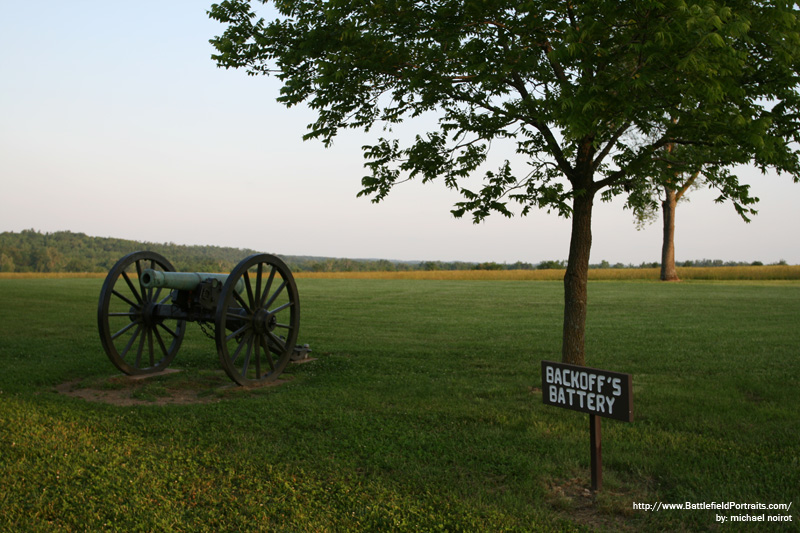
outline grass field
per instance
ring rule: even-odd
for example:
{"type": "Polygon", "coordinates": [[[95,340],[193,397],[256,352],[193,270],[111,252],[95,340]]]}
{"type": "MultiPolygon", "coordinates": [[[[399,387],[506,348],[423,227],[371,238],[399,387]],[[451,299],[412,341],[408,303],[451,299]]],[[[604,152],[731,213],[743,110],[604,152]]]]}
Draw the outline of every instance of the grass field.
{"type": "Polygon", "coordinates": [[[120,377],[102,352],[96,330],[96,305],[102,279],[0,279],[0,531],[690,531],[715,529],[717,516],[766,515],[792,518],[780,524],[726,523],[719,531],[798,530],[800,491],[800,281],[689,281],[669,284],[641,281],[590,282],[586,364],[634,375],[634,423],[603,421],[604,489],[594,498],[589,493],[588,416],[542,405],[540,360],[559,360],[563,294],[559,281],[446,281],[366,279],[298,279],[302,304],[301,342],[310,343],[318,360],[289,368],[285,385],[252,390],[233,389],[220,369],[213,343],[193,324],[173,365],[182,371],[132,384],[120,377]],[[635,510],[634,503],[792,503],[790,510],[635,510]],[[55,391],[69,381],[72,388],[132,395],[127,405],[91,402],[55,391]],[[167,400],[188,390],[198,402],[172,405],[167,400]]]}

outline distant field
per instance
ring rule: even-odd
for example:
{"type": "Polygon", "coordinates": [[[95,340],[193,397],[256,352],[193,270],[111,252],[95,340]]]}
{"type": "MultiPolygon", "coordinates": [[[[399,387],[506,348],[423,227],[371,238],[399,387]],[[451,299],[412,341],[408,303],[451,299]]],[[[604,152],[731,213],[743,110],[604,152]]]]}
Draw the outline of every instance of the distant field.
{"type": "MultiPolygon", "coordinates": [[[[299,279],[337,279],[432,280],[506,280],[510,281],[563,280],[565,270],[548,269],[546,270],[482,270],[379,272],[299,272],[294,275],[299,279]]],[[[677,273],[682,280],[800,280],[800,265],[770,265],[764,266],[711,267],[677,267],[677,273]]],[[[589,273],[590,280],[658,280],[660,273],[659,268],[633,268],[631,269],[592,269],[589,273]]],[[[105,273],[0,273],[0,279],[53,278],[105,278],[105,273]]]]}
{"type": "Polygon", "coordinates": [[[103,279],[0,279],[0,531],[370,531],[714,531],[717,516],[771,515],[791,522],[721,526],[720,531],[798,530],[800,499],[800,327],[800,281],[603,282],[590,284],[587,329],[587,365],[633,374],[634,422],[603,421],[604,490],[594,497],[589,492],[588,421],[586,415],[542,405],[540,360],[559,359],[564,292],[560,281],[523,282],[312,279],[300,276],[301,342],[311,344],[316,361],[288,368],[285,385],[249,390],[232,388],[219,365],[213,341],[192,324],[173,366],[182,371],[137,382],[124,380],[102,353],[96,327],[97,298],[103,279]],[[715,502],[792,504],[790,511],[684,510],[644,511],[638,504],[715,502]],[[80,393],[127,395],[127,403],[97,403],[59,393],[64,384],[80,393]],[[170,405],[166,400],[192,393],[196,403],[170,405]]]}
{"type": "MultiPolygon", "coordinates": [[[[563,280],[565,270],[553,269],[540,270],[476,270],[442,271],[380,272],[342,272],[320,273],[303,272],[295,274],[299,278],[322,279],[378,279],[441,280],[482,280],[486,281],[501,280],[516,281],[563,280]]],[[[800,280],[800,265],[773,265],[769,266],[723,267],[678,267],[677,271],[680,278],[684,280],[800,280]]],[[[633,268],[631,269],[593,269],[589,271],[589,280],[658,280],[661,271],[657,268],[633,268]]]]}

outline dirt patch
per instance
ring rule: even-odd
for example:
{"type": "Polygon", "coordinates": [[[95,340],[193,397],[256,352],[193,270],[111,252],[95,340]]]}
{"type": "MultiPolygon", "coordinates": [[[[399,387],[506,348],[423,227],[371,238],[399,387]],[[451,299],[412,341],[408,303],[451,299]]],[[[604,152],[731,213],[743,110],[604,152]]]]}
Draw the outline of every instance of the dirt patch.
{"type": "Polygon", "coordinates": [[[236,397],[263,389],[278,386],[291,380],[290,375],[280,378],[274,382],[256,387],[241,387],[234,384],[222,371],[197,374],[184,373],[176,369],[168,369],[163,372],[144,376],[130,376],[120,375],[104,378],[66,382],[56,387],[58,393],[92,402],[97,402],[120,406],[149,405],[177,405],[198,404],[218,402],[231,397],[236,397]]]}
{"type": "Polygon", "coordinates": [[[555,481],[548,485],[547,502],[558,512],[570,519],[593,529],[612,531],[637,531],[636,527],[631,522],[631,495],[619,493],[604,487],[601,491],[595,493],[590,490],[586,479],[578,478],[555,481]]]}

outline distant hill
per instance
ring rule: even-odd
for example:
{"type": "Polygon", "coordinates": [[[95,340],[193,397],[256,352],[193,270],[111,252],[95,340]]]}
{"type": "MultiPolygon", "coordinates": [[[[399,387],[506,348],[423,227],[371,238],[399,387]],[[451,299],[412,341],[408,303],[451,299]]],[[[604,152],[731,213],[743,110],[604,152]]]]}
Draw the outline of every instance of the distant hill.
{"type": "MultiPolygon", "coordinates": [[[[213,246],[181,245],[173,243],[155,243],[103,237],[94,237],[68,231],[45,233],[31,229],[18,232],[0,232],[0,272],[106,272],[122,257],[128,253],[143,250],[153,251],[165,256],[179,271],[230,272],[240,261],[251,254],[263,252],[249,249],[213,246]]],[[[386,271],[428,269],[455,270],[476,268],[475,263],[407,262],[378,259],[354,259],[308,256],[294,256],[275,254],[282,258],[293,271],[331,272],[346,271],[386,271]]]]}
{"type": "MultiPolygon", "coordinates": [[[[244,258],[259,251],[248,249],[215,246],[181,245],[173,243],[155,243],[103,237],[94,237],[68,231],[42,233],[34,229],[0,233],[0,272],[106,272],[123,256],[133,251],[148,250],[163,254],[179,271],[219,272],[228,273],[244,258]]],[[[346,272],[440,270],[508,270],[563,269],[567,262],[559,260],[545,260],[536,265],[519,261],[511,264],[431,261],[400,261],[381,259],[357,259],[284,255],[269,251],[282,258],[294,272],[346,272]]],[[[707,267],[761,265],[757,260],[751,263],[704,260],[679,262],[677,266],[707,267]]],[[[603,261],[589,267],[598,269],[613,268],[651,268],[660,266],[658,262],[635,265],[603,261]]]]}

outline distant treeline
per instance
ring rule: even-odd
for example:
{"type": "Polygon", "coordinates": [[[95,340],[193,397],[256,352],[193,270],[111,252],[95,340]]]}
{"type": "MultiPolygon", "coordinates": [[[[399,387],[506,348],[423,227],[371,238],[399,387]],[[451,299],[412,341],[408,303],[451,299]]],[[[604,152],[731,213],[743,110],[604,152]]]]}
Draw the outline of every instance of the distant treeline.
{"type": "MultiPolygon", "coordinates": [[[[31,229],[18,232],[0,232],[0,272],[106,272],[124,255],[133,251],[150,250],[165,256],[179,271],[229,272],[244,258],[257,250],[214,246],[190,246],[171,243],[152,243],[112,238],[94,237],[67,231],[44,233],[31,229]]],[[[437,270],[519,270],[564,269],[567,261],[549,260],[534,264],[523,262],[507,263],[485,262],[481,263],[428,261],[393,261],[382,259],[356,259],[303,256],[289,256],[278,254],[294,272],[349,272],[437,270]]],[[[676,266],[696,266],[700,267],[762,265],[759,261],[749,263],[702,260],[680,263],[676,266]]],[[[659,263],[626,264],[603,261],[590,268],[647,268],[660,267],[659,263]]]]}

